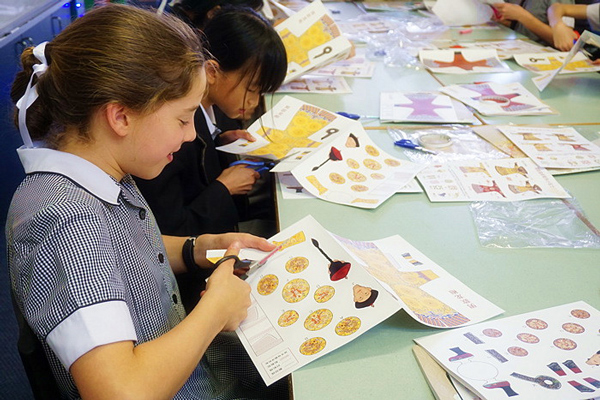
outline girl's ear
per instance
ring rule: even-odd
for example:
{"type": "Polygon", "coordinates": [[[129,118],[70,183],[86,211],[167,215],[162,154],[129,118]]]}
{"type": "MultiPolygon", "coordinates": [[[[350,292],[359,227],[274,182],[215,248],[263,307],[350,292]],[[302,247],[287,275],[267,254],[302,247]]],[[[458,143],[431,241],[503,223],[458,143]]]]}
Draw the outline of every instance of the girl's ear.
{"type": "Polygon", "coordinates": [[[132,128],[132,116],[130,110],[118,103],[110,103],[104,108],[104,113],[107,123],[118,136],[123,137],[127,136],[130,132],[132,128]]]}
{"type": "Polygon", "coordinates": [[[209,86],[215,84],[220,68],[218,62],[215,60],[209,60],[205,62],[204,66],[206,74],[207,83],[209,86]]]}

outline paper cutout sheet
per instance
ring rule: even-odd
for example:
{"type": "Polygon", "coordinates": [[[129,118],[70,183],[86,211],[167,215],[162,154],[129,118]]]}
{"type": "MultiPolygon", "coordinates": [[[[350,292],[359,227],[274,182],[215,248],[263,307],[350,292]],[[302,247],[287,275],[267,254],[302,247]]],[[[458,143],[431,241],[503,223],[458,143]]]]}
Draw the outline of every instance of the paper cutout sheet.
{"type": "Polygon", "coordinates": [[[308,72],[347,57],[351,50],[352,46],[349,40],[342,34],[327,10],[320,0],[316,0],[275,27],[282,40],[285,47],[288,59],[288,69],[284,84],[308,72]]]}
{"type": "Polygon", "coordinates": [[[491,82],[490,83],[451,85],[438,89],[442,92],[474,108],[480,113],[487,116],[496,115],[531,115],[552,114],[556,113],[550,107],[537,98],[522,85],[520,83],[500,84],[491,82]]]}
{"type": "Polygon", "coordinates": [[[529,399],[559,400],[588,399],[600,395],[600,343],[598,339],[600,312],[585,302],[581,301],[573,303],[482,323],[437,334],[414,340],[423,348],[448,372],[471,390],[487,400],[529,399]]]}
{"type": "Polygon", "coordinates": [[[270,239],[273,243],[284,245],[282,250],[271,258],[261,269],[247,279],[251,289],[252,304],[248,311],[248,316],[236,331],[239,337],[264,381],[268,385],[322,356],[353,340],[401,309],[399,303],[345,250],[313,218],[309,216],[282,231],[270,239]]]}
{"type": "Polygon", "coordinates": [[[579,38],[573,47],[566,56],[562,64],[559,68],[549,72],[540,74],[540,75],[532,78],[532,80],[540,92],[544,90],[550,83],[561,71],[564,67],[570,63],[573,58],[583,47],[587,43],[591,44],[597,47],[600,47],[600,36],[594,34],[588,31],[584,31],[579,38]]]}
{"type": "Polygon", "coordinates": [[[389,92],[382,92],[380,95],[380,120],[383,122],[416,122],[439,123],[472,123],[476,120],[473,115],[465,106],[446,95],[437,93],[423,92],[411,93],[389,92]]]}
{"type": "Polygon", "coordinates": [[[498,128],[539,166],[547,168],[581,168],[600,167],[600,148],[585,138],[572,127],[564,128],[554,128],[503,126],[498,128]]]}
{"type": "Polygon", "coordinates": [[[251,125],[247,130],[256,138],[256,142],[249,142],[243,139],[239,139],[227,145],[218,147],[219,150],[235,154],[252,156],[278,160],[290,156],[275,167],[272,171],[277,172],[289,171],[309,154],[338,133],[350,132],[358,128],[363,129],[360,123],[341,116],[319,107],[301,101],[289,96],[285,96],[272,108],[251,125]]]}
{"type": "Polygon", "coordinates": [[[569,62],[563,66],[565,60],[569,53],[565,52],[560,52],[556,53],[532,53],[515,55],[515,61],[524,68],[536,73],[544,73],[562,68],[559,74],[566,74],[592,72],[600,71],[600,65],[594,65],[591,60],[582,53],[576,53],[569,62]]]}
{"type": "Polygon", "coordinates": [[[439,328],[450,328],[468,325],[488,319],[504,311],[473,291],[419,251],[398,235],[374,241],[355,241],[334,235],[340,243],[365,265],[365,269],[398,299],[404,310],[416,320],[428,326],[439,328]]]}
{"type": "Polygon", "coordinates": [[[537,53],[544,52],[547,54],[559,54],[555,49],[548,47],[543,47],[538,44],[518,39],[513,40],[488,41],[470,42],[461,42],[455,46],[450,46],[453,48],[467,48],[490,49],[496,49],[498,56],[501,60],[506,60],[512,58],[516,55],[527,53],[537,53]]]}
{"type": "Polygon", "coordinates": [[[432,165],[420,172],[417,177],[432,202],[481,201],[511,201],[526,200],[538,198],[571,198],[568,194],[552,176],[549,172],[535,164],[531,159],[525,158],[518,159],[511,158],[509,159],[476,161],[478,160],[453,161],[442,164],[432,165]]]}
{"type": "Polygon", "coordinates": [[[508,65],[500,60],[495,49],[463,49],[461,50],[420,50],[419,55],[420,62],[431,71],[435,73],[463,74],[474,73],[512,72],[508,65]]]}
{"type": "Polygon", "coordinates": [[[492,9],[488,6],[476,0],[438,0],[433,7],[432,10],[442,21],[445,25],[452,26],[459,26],[469,24],[471,25],[482,24],[490,20],[493,14],[492,9]]]}
{"type": "Polygon", "coordinates": [[[376,146],[359,123],[353,131],[339,135],[312,153],[301,163],[295,167],[291,171],[300,184],[316,197],[331,202],[363,208],[376,208],[395,193],[401,187],[409,183],[424,166],[407,161],[398,159],[384,152],[376,146]]]}
{"type": "Polygon", "coordinates": [[[339,26],[343,33],[349,35],[354,35],[367,33],[370,34],[382,34],[397,29],[399,24],[393,21],[370,16],[361,20],[348,20],[350,21],[339,22],[339,26]]]}
{"type": "Polygon", "coordinates": [[[336,62],[313,72],[314,75],[331,76],[337,76],[357,78],[370,78],[373,76],[375,69],[375,63],[366,59],[364,56],[356,56],[349,59],[336,62]]]}
{"type": "Polygon", "coordinates": [[[327,77],[305,76],[282,85],[277,91],[279,93],[307,93],[330,94],[343,94],[352,93],[352,90],[344,78],[333,76],[327,77]]]}

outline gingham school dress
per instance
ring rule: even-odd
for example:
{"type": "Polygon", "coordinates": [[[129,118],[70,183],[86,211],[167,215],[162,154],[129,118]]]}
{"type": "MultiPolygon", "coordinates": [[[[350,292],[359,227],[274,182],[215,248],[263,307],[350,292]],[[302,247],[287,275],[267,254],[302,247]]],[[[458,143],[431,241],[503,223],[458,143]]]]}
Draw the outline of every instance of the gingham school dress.
{"type": "MultiPolygon", "coordinates": [[[[153,216],[130,176],[125,176],[119,183],[93,164],[72,154],[44,148],[18,150],[27,175],[15,194],[9,211],[6,230],[11,283],[18,305],[29,324],[42,342],[62,395],[66,398],[80,398],[68,367],[79,357],[97,346],[114,342],[132,340],[138,344],[158,338],[177,325],[185,316],[176,282],[168,261],[161,237],[153,216]]],[[[188,399],[263,397],[264,384],[256,386],[256,371],[248,367],[249,359],[234,338],[226,335],[217,339],[175,398],[188,399]],[[248,397],[234,377],[239,373],[244,374],[250,369],[250,375],[243,384],[259,392],[248,397]]]]}

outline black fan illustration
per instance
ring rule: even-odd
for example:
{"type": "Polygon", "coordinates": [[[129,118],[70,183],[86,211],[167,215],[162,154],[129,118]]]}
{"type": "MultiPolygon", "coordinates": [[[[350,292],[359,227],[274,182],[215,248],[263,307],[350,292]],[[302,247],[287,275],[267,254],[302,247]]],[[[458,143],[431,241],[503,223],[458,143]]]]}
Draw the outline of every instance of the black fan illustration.
{"type": "Polygon", "coordinates": [[[333,260],[319,247],[319,243],[316,239],[312,238],[311,241],[314,246],[321,252],[330,263],[328,268],[329,270],[330,278],[333,282],[347,277],[351,266],[351,263],[345,261],[337,260],[333,260]]]}

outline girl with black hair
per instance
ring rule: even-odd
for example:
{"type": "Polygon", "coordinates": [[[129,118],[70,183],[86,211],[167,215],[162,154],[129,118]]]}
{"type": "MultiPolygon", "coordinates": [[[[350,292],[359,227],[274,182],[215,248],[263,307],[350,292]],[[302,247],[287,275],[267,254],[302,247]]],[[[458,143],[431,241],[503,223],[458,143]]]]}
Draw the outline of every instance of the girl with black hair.
{"type": "MultiPolygon", "coordinates": [[[[285,49],[279,36],[267,21],[250,8],[223,8],[217,12],[204,29],[207,50],[213,58],[206,62],[207,92],[194,119],[197,136],[193,142],[184,144],[173,160],[156,179],[148,181],[137,179],[138,186],[148,201],[155,215],[162,232],[166,234],[195,235],[206,233],[219,233],[237,230],[237,225],[247,212],[247,194],[260,176],[256,171],[243,165],[229,166],[232,157],[216,151],[216,145],[227,144],[241,137],[250,140],[255,140],[247,131],[240,129],[226,130],[228,126],[239,126],[239,120],[247,120],[254,114],[263,93],[273,92],[280,86],[286,74],[287,64],[285,49]]],[[[181,277],[178,281],[182,290],[186,307],[192,307],[198,299],[205,277],[181,277]]],[[[274,231],[274,202],[270,199],[270,204],[266,207],[272,216],[274,231]]],[[[266,233],[252,230],[256,234],[271,236],[275,231],[266,233]]]]}

